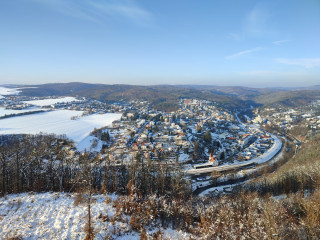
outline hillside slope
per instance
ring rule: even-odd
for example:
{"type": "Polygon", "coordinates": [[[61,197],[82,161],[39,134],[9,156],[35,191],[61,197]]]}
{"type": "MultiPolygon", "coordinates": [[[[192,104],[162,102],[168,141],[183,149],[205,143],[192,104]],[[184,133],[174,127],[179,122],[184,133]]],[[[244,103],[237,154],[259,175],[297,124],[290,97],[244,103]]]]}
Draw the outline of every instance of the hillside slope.
{"type": "Polygon", "coordinates": [[[302,106],[308,104],[312,101],[318,99],[320,99],[320,90],[298,90],[294,91],[281,91],[272,93],[264,94],[254,97],[252,100],[259,104],[264,104],[262,105],[266,106],[274,105],[291,107],[302,106]]]}
{"type": "Polygon", "coordinates": [[[296,155],[281,166],[275,171],[263,177],[263,179],[259,179],[248,184],[249,188],[254,191],[257,190],[262,194],[269,193],[276,195],[300,191],[303,192],[304,190],[313,191],[319,189],[320,181],[320,134],[318,134],[310,140],[302,145],[301,148],[296,155]]]}

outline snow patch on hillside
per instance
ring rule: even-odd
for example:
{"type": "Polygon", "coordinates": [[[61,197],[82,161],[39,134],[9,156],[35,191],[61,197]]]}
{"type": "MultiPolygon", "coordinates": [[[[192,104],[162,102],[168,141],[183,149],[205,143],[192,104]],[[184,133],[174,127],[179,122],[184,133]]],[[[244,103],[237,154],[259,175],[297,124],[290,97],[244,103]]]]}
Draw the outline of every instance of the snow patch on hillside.
{"type": "Polygon", "coordinates": [[[77,146],[77,150],[81,152],[89,151],[92,152],[94,151],[99,152],[101,151],[102,147],[103,144],[101,140],[94,136],[92,136],[90,135],[83,139],[77,146]]]}
{"type": "Polygon", "coordinates": [[[25,101],[23,102],[29,104],[42,107],[43,106],[53,105],[59,103],[68,103],[70,102],[81,101],[73,97],[62,97],[64,98],[59,98],[45,99],[39,100],[25,101]]]}
{"type": "Polygon", "coordinates": [[[0,85],[0,98],[3,98],[3,96],[8,95],[18,95],[21,91],[18,90],[14,88],[10,88],[2,87],[0,85]]]}

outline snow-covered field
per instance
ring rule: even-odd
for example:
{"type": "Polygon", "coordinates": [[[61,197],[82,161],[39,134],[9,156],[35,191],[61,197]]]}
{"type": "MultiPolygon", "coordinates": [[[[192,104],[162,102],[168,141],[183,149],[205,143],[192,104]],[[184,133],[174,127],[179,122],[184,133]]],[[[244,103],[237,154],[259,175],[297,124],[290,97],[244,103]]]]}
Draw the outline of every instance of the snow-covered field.
{"type": "Polygon", "coordinates": [[[64,98],[60,98],[44,99],[40,100],[24,101],[24,103],[31,104],[31,105],[40,106],[40,107],[45,106],[52,105],[58,103],[65,103],[77,101],[81,101],[73,97],[62,97],[64,98]]]}
{"type": "Polygon", "coordinates": [[[112,122],[121,118],[121,114],[112,113],[100,114],[96,114],[78,118],[74,120],[70,120],[74,116],[81,116],[82,111],[58,110],[43,113],[28,115],[11,118],[1,119],[0,122],[0,135],[9,134],[31,134],[46,133],[50,134],[53,133],[57,135],[62,135],[64,134],[78,144],[88,136],[91,131],[95,128],[99,128],[110,125],[112,122]]]}
{"type": "MultiPolygon", "coordinates": [[[[43,193],[39,194],[26,193],[22,194],[15,194],[0,198],[0,239],[7,239],[17,237],[21,239],[84,239],[85,235],[84,229],[87,219],[87,209],[85,204],[81,204],[77,206],[74,203],[75,195],[64,193],[43,193]]],[[[140,239],[139,233],[132,230],[129,223],[131,217],[124,215],[119,219],[123,219],[114,222],[110,221],[117,211],[113,204],[117,197],[116,195],[94,195],[91,208],[95,235],[95,239],[104,239],[109,234],[115,239],[131,240],[136,239],[140,239]],[[111,200],[107,203],[105,200],[107,196],[111,200]]],[[[189,239],[189,234],[171,229],[164,229],[163,239],[189,239]]],[[[151,228],[146,228],[147,234],[151,234],[154,230],[151,228]]]]}
{"type": "Polygon", "coordinates": [[[24,113],[28,112],[32,112],[41,110],[43,109],[37,108],[31,108],[20,110],[16,110],[8,109],[0,108],[0,117],[7,115],[16,114],[24,113]]]}

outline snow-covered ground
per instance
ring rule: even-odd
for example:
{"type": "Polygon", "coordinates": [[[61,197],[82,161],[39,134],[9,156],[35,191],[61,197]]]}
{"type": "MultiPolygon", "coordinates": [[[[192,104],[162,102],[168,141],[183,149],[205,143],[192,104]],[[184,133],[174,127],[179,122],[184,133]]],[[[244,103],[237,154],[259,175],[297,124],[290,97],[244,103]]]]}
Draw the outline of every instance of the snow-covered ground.
{"type": "Polygon", "coordinates": [[[82,111],[58,110],[48,112],[35,114],[3,119],[0,120],[0,135],[9,134],[31,134],[46,133],[50,134],[53,133],[57,135],[65,135],[76,143],[80,144],[82,140],[84,140],[94,128],[99,128],[110,125],[112,122],[121,118],[121,114],[112,113],[100,114],[96,114],[78,118],[74,120],[71,120],[72,117],[77,116],[81,116],[82,111]]]}
{"type": "Polygon", "coordinates": [[[20,90],[14,88],[10,88],[2,87],[0,85],[0,98],[3,98],[3,96],[8,95],[16,95],[20,93],[22,91],[18,91],[20,90]]]}
{"type": "Polygon", "coordinates": [[[90,152],[88,151],[93,152],[93,151],[100,152],[103,144],[102,141],[94,136],[90,136],[92,135],[85,137],[77,146],[77,150],[81,152],[86,152],[84,151],[90,152]]]}
{"type": "Polygon", "coordinates": [[[199,194],[200,197],[203,197],[209,195],[213,195],[218,194],[222,192],[229,191],[231,191],[233,187],[239,185],[237,182],[236,184],[232,184],[220,186],[211,188],[204,191],[199,194]]]}
{"type": "Polygon", "coordinates": [[[28,112],[32,112],[41,110],[43,109],[37,108],[31,108],[20,110],[16,110],[8,109],[0,108],[0,117],[7,115],[16,114],[24,113],[28,112]]]}
{"type": "Polygon", "coordinates": [[[190,160],[190,158],[189,154],[188,154],[183,153],[179,154],[179,162],[183,163],[189,160],[190,160]]]}
{"type": "Polygon", "coordinates": [[[43,106],[53,105],[57,103],[65,103],[77,101],[81,101],[73,97],[62,97],[64,98],[59,98],[45,99],[39,100],[25,101],[23,102],[29,104],[42,107],[43,106]]]}
{"type": "MultiPolygon", "coordinates": [[[[22,194],[15,194],[0,198],[0,239],[7,239],[17,237],[21,239],[84,239],[85,235],[84,229],[87,219],[87,209],[85,204],[75,205],[75,195],[64,193],[43,193],[39,194],[26,193],[22,194]]],[[[122,219],[114,222],[110,221],[116,212],[116,208],[112,204],[117,199],[117,195],[94,195],[91,208],[92,218],[95,235],[95,239],[104,239],[109,234],[115,239],[131,240],[140,239],[139,233],[132,230],[129,223],[130,221],[130,216],[122,215],[122,219]],[[105,202],[107,196],[111,201],[105,202]]],[[[189,239],[190,235],[180,231],[169,229],[164,229],[163,239],[189,239]]],[[[146,229],[147,234],[150,234],[156,230],[151,227],[146,229]]]]}

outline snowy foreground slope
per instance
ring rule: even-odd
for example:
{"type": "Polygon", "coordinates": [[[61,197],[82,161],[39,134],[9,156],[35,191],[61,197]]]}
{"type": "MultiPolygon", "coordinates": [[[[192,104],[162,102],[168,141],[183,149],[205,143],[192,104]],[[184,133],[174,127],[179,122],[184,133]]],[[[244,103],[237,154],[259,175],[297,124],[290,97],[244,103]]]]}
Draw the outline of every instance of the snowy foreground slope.
{"type": "MultiPolygon", "coordinates": [[[[21,239],[84,239],[85,235],[84,231],[87,217],[87,209],[85,204],[75,205],[75,195],[64,193],[43,193],[39,194],[26,193],[22,194],[15,194],[0,198],[0,239],[4,239],[18,237],[21,239]]],[[[113,239],[140,239],[139,233],[132,230],[129,223],[130,217],[123,215],[119,218],[120,220],[113,222],[112,217],[116,214],[116,209],[113,205],[113,201],[117,199],[117,195],[94,195],[92,206],[92,218],[94,225],[95,239],[104,239],[107,235],[111,235],[113,239]],[[105,201],[106,197],[110,201],[105,201]],[[104,217],[108,215],[108,220],[104,217]]],[[[189,239],[188,234],[170,229],[165,229],[163,239],[189,239]]],[[[151,234],[156,230],[146,229],[148,234],[151,234]]]]}

